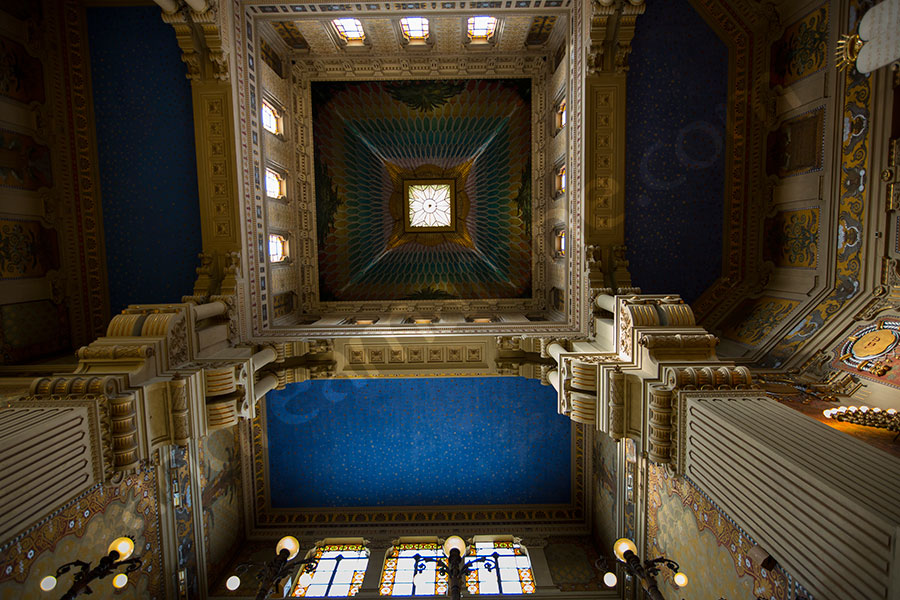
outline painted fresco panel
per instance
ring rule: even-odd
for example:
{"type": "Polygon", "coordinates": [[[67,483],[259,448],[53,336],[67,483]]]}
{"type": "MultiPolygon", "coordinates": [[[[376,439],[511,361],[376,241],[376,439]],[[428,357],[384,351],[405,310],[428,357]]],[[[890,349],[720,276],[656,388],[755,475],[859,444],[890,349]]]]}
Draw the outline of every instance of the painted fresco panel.
{"type": "Polygon", "coordinates": [[[586,591],[593,591],[601,588],[603,572],[599,572],[594,566],[600,556],[594,540],[588,536],[555,536],[549,538],[544,550],[553,583],[563,592],[586,591]]]}
{"type": "Polygon", "coordinates": [[[23,45],[5,36],[0,36],[0,95],[27,104],[34,102],[43,103],[45,99],[43,72],[42,64],[39,59],[28,54],[23,45]]]}
{"type": "Polygon", "coordinates": [[[309,45],[299,30],[294,22],[286,21],[276,21],[271,23],[272,26],[279,35],[290,48],[297,50],[309,50],[309,45]]]}
{"type": "Polygon", "coordinates": [[[271,68],[274,73],[280,77],[283,77],[283,65],[281,59],[274,50],[264,39],[260,39],[260,51],[264,62],[271,68]]]}
{"type": "MultiPolygon", "coordinates": [[[[98,600],[117,597],[160,599],[165,597],[158,515],[157,478],[153,468],[126,477],[117,485],[97,486],[53,515],[40,527],[26,534],[0,552],[0,600],[46,600],[48,595],[38,588],[39,581],[45,574],[53,574],[58,566],[76,559],[96,562],[112,540],[122,535],[133,536],[135,543],[135,556],[143,557],[140,572],[131,574],[124,593],[114,594],[108,578],[91,587],[95,593],[89,597],[98,600]]],[[[60,577],[55,593],[58,598],[72,584],[71,574],[60,577]]]]}
{"type": "Polygon", "coordinates": [[[770,85],[786,87],[826,67],[828,59],[828,48],[829,8],[826,2],[786,28],[781,38],[772,45],[771,56],[770,85]]]}
{"type": "Polygon", "coordinates": [[[814,207],[800,209],[781,211],[771,218],[766,220],[765,229],[765,242],[763,246],[764,259],[773,262],[776,266],[783,267],[816,268],[818,261],[819,207],[814,207]]]}
{"type": "Polygon", "coordinates": [[[822,170],[824,162],[824,123],[825,109],[822,107],[783,122],[777,130],[769,134],[767,141],[767,173],[781,178],[822,170]]]}
{"type": "Polygon", "coordinates": [[[754,345],[764,339],[768,333],[790,314],[795,307],[799,304],[799,300],[794,300],[775,297],[762,297],[747,300],[733,313],[732,320],[724,329],[723,333],[731,339],[750,345],[754,345]]]}
{"type": "MultiPolygon", "coordinates": [[[[650,463],[648,470],[648,496],[647,527],[649,558],[663,555],[675,559],[690,578],[687,590],[691,598],[715,598],[744,599],[760,597],[777,600],[789,600],[794,597],[787,577],[779,571],[768,571],[747,556],[747,552],[753,545],[747,536],[702,494],[684,478],[673,478],[664,468],[650,463]]],[[[657,578],[667,600],[677,600],[686,595],[673,584],[671,571],[664,569],[657,578]]]]}
{"type": "Polygon", "coordinates": [[[892,317],[858,328],[834,347],[833,353],[837,358],[831,363],[834,367],[872,381],[900,389],[900,325],[900,320],[892,317]]]}
{"type": "Polygon", "coordinates": [[[9,187],[35,191],[43,187],[52,187],[53,183],[50,148],[37,142],[32,137],[11,131],[0,129],[0,187],[9,187]]]}
{"type": "Polygon", "coordinates": [[[617,536],[616,510],[617,494],[617,442],[601,432],[595,432],[594,436],[592,468],[596,507],[595,513],[595,525],[600,542],[606,547],[611,547],[617,536]]]}
{"type": "Polygon", "coordinates": [[[240,446],[236,428],[217,430],[199,443],[201,473],[200,480],[202,499],[205,546],[207,550],[207,575],[210,588],[214,585],[243,538],[244,531],[240,461],[240,446]]]}
{"type": "Polygon", "coordinates": [[[58,305],[48,300],[9,304],[0,306],[0,364],[14,364],[54,355],[70,349],[68,311],[64,305],[58,305]]]}
{"type": "MultiPolygon", "coordinates": [[[[809,340],[824,322],[847,302],[859,293],[859,277],[864,259],[861,243],[868,187],[868,176],[869,122],[871,98],[869,77],[852,68],[844,71],[845,93],[843,100],[843,134],[841,156],[840,200],[838,206],[838,224],[835,269],[835,288],[805,318],[788,332],[761,362],[762,366],[773,368],[781,365],[809,340]]],[[[862,0],[852,0],[850,31],[856,26],[862,7],[862,0]]]]}
{"type": "Polygon", "coordinates": [[[14,219],[0,219],[0,279],[13,279],[43,277],[50,269],[59,269],[60,263],[57,235],[55,231],[42,227],[40,222],[14,219]]]}

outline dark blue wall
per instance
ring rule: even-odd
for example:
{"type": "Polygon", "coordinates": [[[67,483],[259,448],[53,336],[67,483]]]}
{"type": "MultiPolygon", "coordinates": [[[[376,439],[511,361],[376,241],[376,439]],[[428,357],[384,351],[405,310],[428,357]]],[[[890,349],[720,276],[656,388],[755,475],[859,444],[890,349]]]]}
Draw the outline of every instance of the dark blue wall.
{"type": "Polygon", "coordinates": [[[570,419],[557,414],[555,389],[528,378],[424,378],[319,380],[288,385],[287,389],[268,393],[266,404],[271,495],[273,507],[407,506],[568,503],[570,499],[570,419]]]}
{"type": "Polygon", "coordinates": [[[162,22],[158,6],[141,7],[96,7],[87,9],[92,87],[100,169],[100,182],[111,308],[113,315],[130,303],[173,303],[192,291],[201,243],[191,92],[172,27],[162,22]]]}
{"type": "Polygon", "coordinates": [[[647,0],[646,12],[638,20],[629,63],[626,122],[626,242],[633,283],[647,293],[680,293],[687,302],[695,300],[721,273],[725,156],[726,104],[728,92],[728,55],[727,48],[687,0],[647,0]]]}

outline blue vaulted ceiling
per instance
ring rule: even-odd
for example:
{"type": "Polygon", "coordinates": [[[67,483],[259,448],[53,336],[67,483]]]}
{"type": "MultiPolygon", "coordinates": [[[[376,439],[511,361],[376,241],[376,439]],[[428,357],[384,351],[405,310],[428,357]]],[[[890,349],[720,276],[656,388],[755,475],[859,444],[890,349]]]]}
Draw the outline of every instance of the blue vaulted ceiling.
{"type": "Polygon", "coordinates": [[[633,282],[646,293],[679,293],[688,303],[693,301],[721,275],[725,184],[726,130],[728,87],[728,49],[688,0],[647,0],[646,12],[638,18],[629,61],[626,118],[626,202],[625,239],[633,282]]]}
{"type": "Polygon", "coordinates": [[[273,508],[538,504],[565,504],[571,500],[570,419],[556,413],[556,391],[529,378],[429,378],[316,380],[289,385],[285,390],[269,392],[266,401],[270,493],[273,508]]]}

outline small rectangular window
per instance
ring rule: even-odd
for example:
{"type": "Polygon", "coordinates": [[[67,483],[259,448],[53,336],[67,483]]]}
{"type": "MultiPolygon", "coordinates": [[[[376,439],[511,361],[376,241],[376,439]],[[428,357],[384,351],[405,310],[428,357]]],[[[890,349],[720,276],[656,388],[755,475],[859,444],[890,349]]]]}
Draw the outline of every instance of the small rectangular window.
{"type": "Polygon", "coordinates": [[[556,195],[563,195],[566,191],[566,167],[567,166],[563,165],[558,168],[556,175],[556,195]]]}
{"type": "Polygon", "coordinates": [[[276,199],[285,197],[285,182],[283,177],[275,171],[267,167],[265,177],[265,188],[267,197],[276,199]]]}
{"type": "Polygon", "coordinates": [[[365,33],[363,29],[362,24],[358,19],[352,18],[333,19],[332,23],[339,37],[349,45],[362,45],[365,39],[365,33]]]}
{"type": "Polygon", "coordinates": [[[497,18],[490,16],[474,16],[467,19],[467,34],[471,42],[482,43],[488,42],[493,36],[496,30],[497,22],[497,18]]]}
{"type": "Polygon", "coordinates": [[[564,97],[560,102],[557,107],[556,118],[556,129],[559,130],[565,127],[567,115],[566,110],[566,101],[564,97]]]}
{"type": "Polygon", "coordinates": [[[284,236],[276,234],[269,234],[269,256],[270,262],[275,263],[282,262],[286,260],[288,256],[288,244],[286,239],[284,236]]]}
{"type": "Polygon", "coordinates": [[[261,114],[262,112],[262,122],[263,128],[273,134],[277,135],[282,133],[281,124],[281,115],[272,105],[263,100],[261,114]]]}

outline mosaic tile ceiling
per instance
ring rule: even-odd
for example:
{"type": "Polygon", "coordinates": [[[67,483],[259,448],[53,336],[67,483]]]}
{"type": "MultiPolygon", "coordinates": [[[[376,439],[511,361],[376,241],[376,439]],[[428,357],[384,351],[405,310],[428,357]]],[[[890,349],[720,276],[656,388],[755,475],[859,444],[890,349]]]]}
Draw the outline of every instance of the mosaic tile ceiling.
{"type": "Polygon", "coordinates": [[[531,296],[531,134],[530,79],[499,80],[469,80],[353,82],[314,82],[312,86],[320,288],[321,300],[361,300],[486,298],[519,298],[531,296]],[[455,181],[457,225],[453,233],[403,235],[403,182],[423,178],[455,181]]]}
{"type": "Polygon", "coordinates": [[[266,411],[271,501],[273,508],[538,504],[566,504],[571,498],[570,453],[570,421],[556,412],[555,390],[529,378],[432,378],[316,380],[288,385],[285,390],[270,392],[266,398],[266,411]]]}

